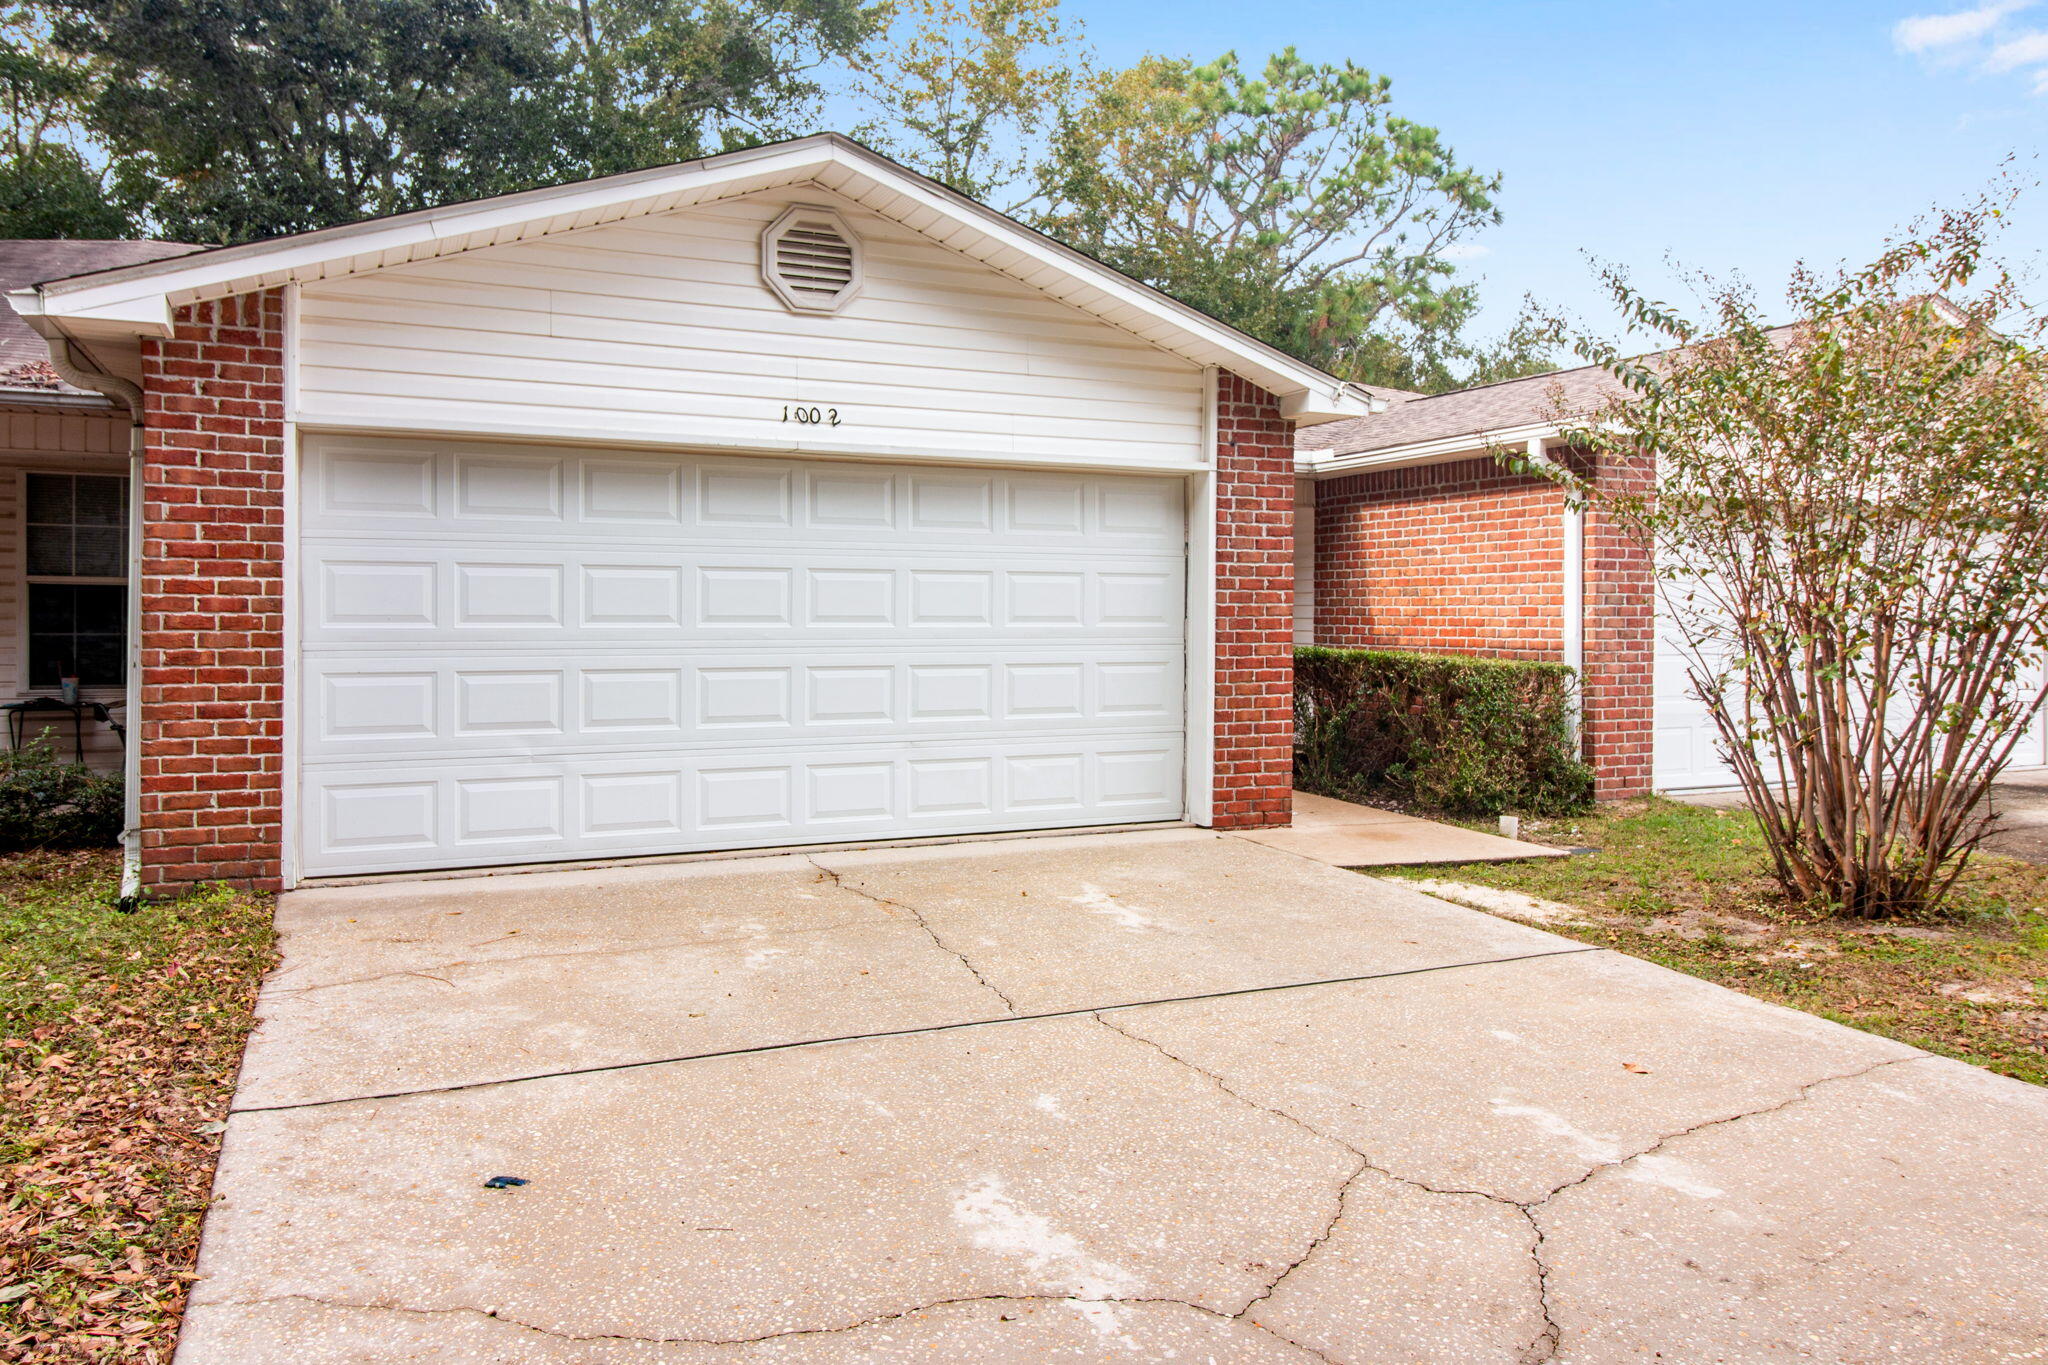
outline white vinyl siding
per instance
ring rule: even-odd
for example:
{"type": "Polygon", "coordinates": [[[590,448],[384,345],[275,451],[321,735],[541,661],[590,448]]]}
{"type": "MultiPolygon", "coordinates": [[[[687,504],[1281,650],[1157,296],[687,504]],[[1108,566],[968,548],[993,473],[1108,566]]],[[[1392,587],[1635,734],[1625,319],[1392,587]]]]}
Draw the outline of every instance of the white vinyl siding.
{"type": "Polygon", "coordinates": [[[300,744],[305,873],[325,875],[1176,819],[1183,813],[1185,569],[1184,485],[1177,479],[323,436],[309,439],[302,473],[300,744]]]}
{"type": "Polygon", "coordinates": [[[303,425],[578,439],[586,433],[618,442],[886,456],[1186,469],[1201,461],[1202,371],[887,220],[815,190],[773,193],[304,287],[300,302],[299,420],[303,425]],[[838,208],[861,239],[866,275],[860,294],[831,316],[790,313],[761,281],[761,232],[791,202],[838,208]],[[783,418],[792,403],[834,411],[838,423],[799,427],[783,418]]]}

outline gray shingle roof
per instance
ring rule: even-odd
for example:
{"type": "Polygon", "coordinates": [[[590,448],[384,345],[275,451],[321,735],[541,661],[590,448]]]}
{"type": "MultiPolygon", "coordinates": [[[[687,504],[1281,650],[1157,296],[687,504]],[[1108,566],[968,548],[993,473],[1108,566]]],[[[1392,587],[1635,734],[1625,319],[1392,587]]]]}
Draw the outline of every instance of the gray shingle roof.
{"type": "MultiPolygon", "coordinates": [[[[1297,429],[1297,451],[1327,451],[1337,455],[1361,454],[1557,421],[1561,404],[1565,414],[1587,415],[1607,399],[1623,392],[1623,386],[1608,370],[1598,366],[1584,366],[1433,395],[1398,395],[1402,392],[1359,385],[1392,404],[1385,413],[1297,429]]],[[[1800,329],[1800,323],[1769,328],[1765,334],[1776,345],[1787,345],[1800,329]]],[[[1651,352],[1638,358],[1649,363],[1676,351],[1651,352]]]]}
{"type": "MultiPolygon", "coordinates": [[[[0,293],[38,283],[185,254],[198,248],[186,244],[143,240],[0,240],[0,293]]],[[[4,302],[0,300],[0,391],[76,394],[83,392],[62,383],[48,364],[46,344],[4,302]]]]}
{"type": "Polygon", "coordinates": [[[1332,451],[1338,455],[1364,453],[1441,439],[1506,429],[1552,419],[1559,395],[1573,408],[1589,405],[1621,390],[1618,382],[1606,370],[1589,366],[1494,383],[1436,395],[1416,395],[1393,403],[1385,413],[1298,429],[1297,450],[1332,451]]]}

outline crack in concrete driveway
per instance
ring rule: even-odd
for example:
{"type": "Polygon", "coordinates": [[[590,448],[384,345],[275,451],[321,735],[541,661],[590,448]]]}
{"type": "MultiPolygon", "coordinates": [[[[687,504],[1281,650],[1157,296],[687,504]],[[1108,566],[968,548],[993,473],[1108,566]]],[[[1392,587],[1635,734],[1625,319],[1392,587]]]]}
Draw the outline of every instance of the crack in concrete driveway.
{"type": "Polygon", "coordinates": [[[574,945],[577,915],[601,938],[603,896],[567,893],[553,912],[544,879],[477,889],[475,910],[503,928],[523,915],[554,946],[448,989],[409,981],[453,917],[447,889],[416,911],[381,891],[378,931],[404,963],[377,962],[372,935],[333,939],[349,903],[323,891],[317,916],[282,908],[285,960],[365,961],[307,1001],[270,994],[243,1087],[228,1133],[180,1362],[451,1360],[631,1361],[1005,1359],[1545,1362],[1773,1356],[1823,1343],[1840,1357],[1907,1340],[1922,1359],[1975,1355],[2048,1341],[2033,1284],[2048,1203],[2048,1106],[2042,1092],[1618,956],[1237,840],[1194,835],[835,857],[807,873],[732,871],[640,885],[634,960],[574,945]],[[812,946],[803,958],[746,952],[761,937],[672,932],[709,912],[812,946]],[[733,1042],[616,1062],[617,1034],[733,1042]],[[423,1045],[442,1059],[443,1082],[366,1094],[414,1065],[423,1045]],[[558,1063],[526,1077],[492,1076],[493,1057],[511,1049],[558,1063]],[[921,1023],[850,1030],[892,1010],[921,1023]],[[514,1192],[481,1188],[505,1172],[530,1180],[514,1192]]]}

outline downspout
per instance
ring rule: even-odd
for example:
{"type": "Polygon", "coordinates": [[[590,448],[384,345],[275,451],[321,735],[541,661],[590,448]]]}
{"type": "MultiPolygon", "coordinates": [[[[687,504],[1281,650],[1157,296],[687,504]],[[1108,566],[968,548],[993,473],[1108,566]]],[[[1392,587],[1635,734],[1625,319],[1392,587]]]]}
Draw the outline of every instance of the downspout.
{"type": "Polygon", "coordinates": [[[140,677],[141,577],[140,572],[143,542],[142,485],[144,470],[143,396],[139,385],[95,368],[67,338],[47,338],[52,366],[63,380],[77,388],[98,392],[126,406],[130,414],[127,549],[130,579],[126,608],[125,720],[128,732],[123,748],[124,825],[120,839],[123,852],[120,906],[131,910],[140,898],[140,744],[141,688],[140,677]]]}

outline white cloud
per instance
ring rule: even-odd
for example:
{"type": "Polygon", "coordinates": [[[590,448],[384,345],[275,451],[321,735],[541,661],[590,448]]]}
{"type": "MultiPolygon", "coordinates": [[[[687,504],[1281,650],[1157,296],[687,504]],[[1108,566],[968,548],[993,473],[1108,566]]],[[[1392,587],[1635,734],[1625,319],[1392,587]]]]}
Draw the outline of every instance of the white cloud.
{"type": "Polygon", "coordinates": [[[1987,71],[2003,73],[2021,68],[2048,64],[2048,32],[2035,31],[2018,35],[1997,44],[1986,57],[1983,64],[1987,71]]]}
{"type": "Polygon", "coordinates": [[[2036,0],[1993,0],[1977,8],[1944,14],[1911,16],[1898,22],[1893,29],[1893,42],[1902,52],[1923,53],[1936,49],[1952,47],[1981,38],[1992,32],[2002,20],[2032,5],[2036,0]]]}
{"type": "Polygon", "coordinates": [[[1467,261],[1476,260],[1492,254],[1492,248],[1479,243],[1456,243],[1444,248],[1439,254],[1445,259],[1452,261],[1467,261]]]}

